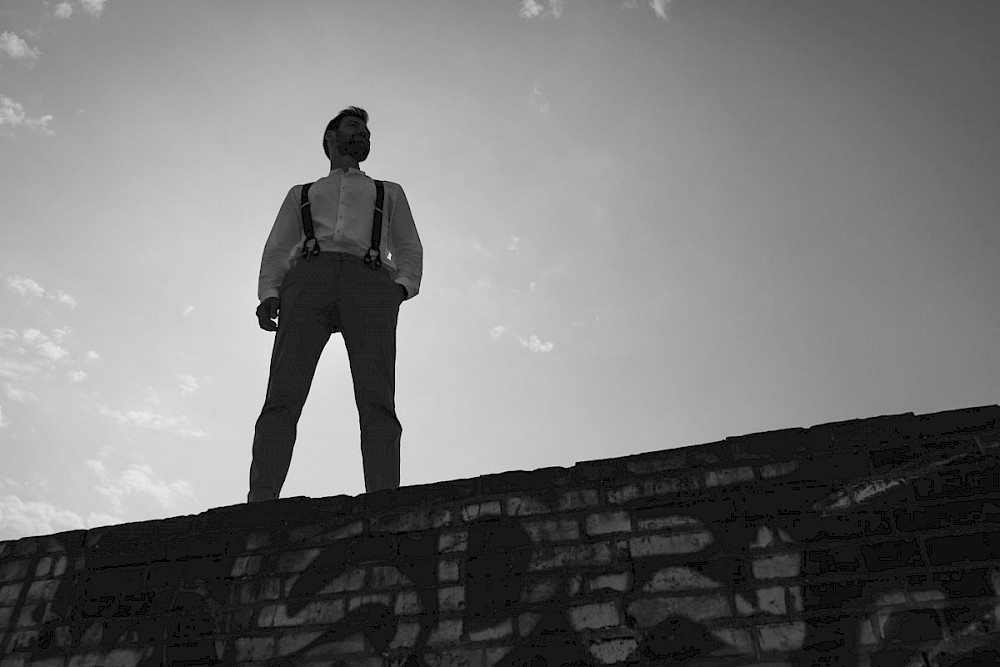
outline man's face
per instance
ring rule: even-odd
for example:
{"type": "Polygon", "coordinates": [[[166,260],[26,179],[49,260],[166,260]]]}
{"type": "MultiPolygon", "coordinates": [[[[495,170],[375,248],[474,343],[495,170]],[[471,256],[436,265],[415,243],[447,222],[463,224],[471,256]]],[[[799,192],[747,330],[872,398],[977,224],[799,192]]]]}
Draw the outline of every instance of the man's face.
{"type": "Polygon", "coordinates": [[[339,154],[350,156],[362,163],[367,157],[370,150],[370,133],[364,120],[353,116],[348,116],[340,121],[339,128],[334,131],[333,142],[339,154]]]}

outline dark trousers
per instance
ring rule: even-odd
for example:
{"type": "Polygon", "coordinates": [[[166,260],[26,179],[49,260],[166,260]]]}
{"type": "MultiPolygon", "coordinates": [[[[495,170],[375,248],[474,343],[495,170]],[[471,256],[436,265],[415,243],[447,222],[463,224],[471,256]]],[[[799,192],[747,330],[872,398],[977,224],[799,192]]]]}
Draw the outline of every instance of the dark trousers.
{"type": "Polygon", "coordinates": [[[401,426],[394,407],[396,334],[400,294],[386,267],[370,270],[361,257],[341,252],[323,252],[306,260],[297,258],[280,287],[278,327],[273,347],[266,398],[255,428],[248,503],[278,498],[289,469],[299,419],[311,385],[319,358],[332,333],[342,332],[349,357],[359,418],[366,492],[399,488],[401,426]]]}

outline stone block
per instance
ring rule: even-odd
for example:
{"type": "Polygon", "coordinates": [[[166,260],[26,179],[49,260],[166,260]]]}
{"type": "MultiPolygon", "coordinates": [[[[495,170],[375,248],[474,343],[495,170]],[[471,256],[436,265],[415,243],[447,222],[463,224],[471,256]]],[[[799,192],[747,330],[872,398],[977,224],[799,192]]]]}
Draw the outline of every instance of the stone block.
{"type": "Polygon", "coordinates": [[[580,566],[603,565],[610,563],[611,559],[611,552],[610,545],[604,542],[591,544],[544,547],[533,552],[528,567],[528,571],[539,571],[567,567],[580,566]]]}
{"type": "Polygon", "coordinates": [[[752,566],[753,576],[758,579],[793,577],[800,576],[802,557],[800,553],[784,553],[755,558],[752,566]]]}
{"type": "Polygon", "coordinates": [[[590,514],[586,520],[586,531],[588,535],[597,535],[616,532],[630,532],[632,528],[630,514],[625,511],[613,511],[615,512],[596,513],[590,514]]]}
{"type": "Polygon", "coordinates": [[[256,637],[254,638],[239,638],[235,640],[236,656],[236,661],[240,662],[256,660],[266,660],[274,656],[274,639],[271,637],[256,637]]]}
{"type": "Polygon", "coordinates": [[[598,629],[620,625],[620,616],[616,602],[604,602],[571,607],[567,610],[570,624],[577,632],[589,629],[598,629]]]}
{"type": "Polygon", "coordinates": [[[714,542],[713,534],[709,531],[702,531],[694,533],[685,533],[673,535],[643,535],[628,539],[629,551],[632,557],[637,558],[670,554],[677,554],[696,553],[703,550],[714,542]]]}
{"type": "Polygon", "coordinates": [[[482,518],[502,516],[502,507],[499,500],[494,500],[486,502],[467,505],[461,511],[462,520],[467,523],[478,520],[482,518]]]}
{"type": "Polygon", "coordinates": [[[606,574],[597,576],[590,579],[588,585],[591,592],[597,591],[603,589],[609,589],[623,592],[629,589],[631,576],[625,572],[620,573],[606,574]]]}
{"type": "Polygon", "coordinates": [[[501,622],[477,631],[469,631],[469,640],[476,642],[484,642],[502,639],[511,636],[513,632],[513,620],[509,617],[501,622]]]}
{"type": "Polygon", "coordinates": [[[576,540],[580,538],[578,522],[573,519],[556,519],[551,520],[532,522],[525,521],[522,526],[534,543],[546,542],[576,540]]]}
{"type": "Polygon", "coordinates": [[[462,636],[463,622],[459,619],[440,619],[437,625],[431,632],[427,640],[427,644],[431,646],[458,642],[462,636]]]}
{"type": "Polygon", "coordinates": [[[27,576],[29,563],[31,561],[23,560],[10,561],[0,564],[0,583],[10,582],[22,580],[27,576]]]}
{"type": "Polygon", "coordinates": [[[438,579],[441,583],[458,581],[460,577],[460,571],[459,562],[455,560],[445,560],[443,559],[438,562],[438,579]]]}
{"type": "Polygon", "coordinates": [[[757,640],[762,652],[781,652],[794,651],[800,649],[805,641],[807,630],[806,624],[801,621],[783,623],[760,626],[756,628],[757,640]]]}
{"type": "Polygon", "coordinates": [[[629,660],[637,650],[639,644],[635,638],[625,637],[623,638],[599,639],[590,642],[589,650],[592,656],[597,660],[597,664],[605,665],[623,663],[629,660]]]}
{"type": "Polygon", "coordinates": [[[982,532],[965,535],[951,535],[927,539],[925,543],[930,564],[934,566],[947,564],[970,563],[979,561],[1000,560],[1000,532],[982,532]]]}
{"type": "Polygon", "coordinates": [[[465,586],[450,586],[446,587],[438,588],[438,603],[440,612],[457,612],[464,611],[465,607],[465,586]]]}
{"type": "Polygon", "coordinates": [[[705,487],[709,488],[743,482],[752,482],[754,479],[754,472],[752,467],[748,466],[745,466],[736,468],[719,470],[710,470],[705,473],[705,487]]]}

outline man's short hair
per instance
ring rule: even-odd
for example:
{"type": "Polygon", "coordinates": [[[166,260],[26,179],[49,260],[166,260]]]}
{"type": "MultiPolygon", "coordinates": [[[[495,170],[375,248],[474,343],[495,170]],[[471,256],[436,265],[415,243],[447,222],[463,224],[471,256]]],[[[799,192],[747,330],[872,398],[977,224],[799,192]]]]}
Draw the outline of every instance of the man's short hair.
{"type": "Polygon", "coordinates": [[[323,149],[328,159],[330,157],[328,148],[326,138],[330,131],[338,129],[340,122],[345,118],[351,116],[361,118],[366,124],[368,121],[368,115],[367,111],[360,107],[352,106],[344,109],[337,114],[327,125],[323,135],[323,149]]]}

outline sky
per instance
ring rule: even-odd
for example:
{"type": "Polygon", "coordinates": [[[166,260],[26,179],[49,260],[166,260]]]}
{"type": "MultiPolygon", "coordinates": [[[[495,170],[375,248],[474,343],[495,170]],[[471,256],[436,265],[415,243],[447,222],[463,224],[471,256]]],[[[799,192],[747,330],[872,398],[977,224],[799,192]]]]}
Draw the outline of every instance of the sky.
{"type": "MultiPolygon", "coordinates": [[[[373,149],[361,169],[404,187],[424,249],[421,293],[401,306],[397,333],[396,406],[403,427],[401,485],[409,486],[685,447],[745,434],[909,412],[920,414],[999,403],[1000,341],[1000,3],[991,1],[639,0],[283,0],[3,0],[0,6],[0,540],[182,515],[246,502],[254,425],[264,400],[273,336],[256,324],[257,280],[264,243],[288,188],[329,173],[320,140],[326,123],[346,105],[368,109],[373,149]]],[[[324,350],[298,429],[298,440],[282,497],[364,494],[359,426],[346,350],[338,333],[324,350]]]]}

